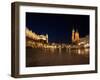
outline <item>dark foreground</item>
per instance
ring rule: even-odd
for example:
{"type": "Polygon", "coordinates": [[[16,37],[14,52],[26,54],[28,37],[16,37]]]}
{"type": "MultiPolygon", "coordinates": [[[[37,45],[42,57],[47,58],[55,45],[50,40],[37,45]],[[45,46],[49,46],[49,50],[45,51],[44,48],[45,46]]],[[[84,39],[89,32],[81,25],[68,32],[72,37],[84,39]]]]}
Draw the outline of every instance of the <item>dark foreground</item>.
{"type": "Polygon", "coordinates": [[[64,49],[49,49],[35,48],[27,47],[26,50],[26,67],[30,67],[41,66],[49,66],[64,65],[72,65],[85,64],[89,64],[89,49],[76,49],[72,50],[64,49]]]}

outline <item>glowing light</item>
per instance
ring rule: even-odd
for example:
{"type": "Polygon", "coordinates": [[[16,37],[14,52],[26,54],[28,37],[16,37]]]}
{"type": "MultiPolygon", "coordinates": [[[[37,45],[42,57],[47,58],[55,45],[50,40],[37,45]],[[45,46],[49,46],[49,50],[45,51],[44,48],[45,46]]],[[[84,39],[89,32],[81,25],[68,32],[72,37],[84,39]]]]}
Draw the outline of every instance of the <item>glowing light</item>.
{"type": "Polygon", "coordinates": [[[48,42],[48,34],[44,35],[39,35],[33,32],[27,28],[26,29],[26,37],[28,37],[34,40],[46,40],[44,41],[48,42]]]}

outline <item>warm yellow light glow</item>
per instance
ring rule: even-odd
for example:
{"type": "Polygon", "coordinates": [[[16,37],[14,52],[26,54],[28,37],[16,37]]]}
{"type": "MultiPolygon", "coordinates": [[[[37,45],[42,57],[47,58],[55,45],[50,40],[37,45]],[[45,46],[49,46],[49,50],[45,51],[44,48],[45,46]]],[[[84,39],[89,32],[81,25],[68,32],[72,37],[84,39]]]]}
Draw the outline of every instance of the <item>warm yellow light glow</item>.
{"type": "Polygon", "coordinates": [[[77,31],[75,32],[74,28],[72,31],[72,42],[79,42],[80,38],[79,37],[79,32],[77,31]]]}
{"type": "MultiPolygon", "coordinates": [[[[89,36],[83,37],[84,38],[79,38],[79,34],[77,30],[76,33],[73,28],[72,33],[72,42],[76,43],[78,43],[74,45],[70,44],[63,43],[59,43],[51,42],[53,43],[48,43],[48,34],[44,35],[40,35],[35,33],[36,32],[33,32],[27,28],[26,29],[26,48],[28,46],[34,48],[42,48],[49,49],[53,51],[55,50],[53,49],[58,49],[59,51],[64,48],[64,49],[67,48],[65,49],[70,51],[72,49],[85,49],[85,48],[89,49],[89,36]]],[[[78,52],[77,50],[78,54],[82,54],[82,50],[78,50],[78,52]]]]}
{"type": "Polygon", "coordinates": [[[75,41],[77,41],[78,43],[79,39],[79,33],[77,32],[75,32],[75,41]]]}
{"type": "Polygon", "coordinates": [[[36,40],[46,40],[44,41],[48,42],[48,34],[44,35],[39,35],[33,32],[27,28],[26,29],[26,37],[36,40]]]}

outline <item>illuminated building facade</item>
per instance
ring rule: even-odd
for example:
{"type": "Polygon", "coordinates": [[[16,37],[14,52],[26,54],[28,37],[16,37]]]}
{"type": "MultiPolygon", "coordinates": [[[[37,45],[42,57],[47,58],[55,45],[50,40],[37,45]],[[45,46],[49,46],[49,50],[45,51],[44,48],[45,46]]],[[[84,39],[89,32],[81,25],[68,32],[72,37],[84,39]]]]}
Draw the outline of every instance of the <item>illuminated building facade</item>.
{"type": "Polygon", "coordinates": [[[75,35],[75,30],[73,28],[72,33],[72,42],[75,42],[75,38],[74,33],[75,35]]]}
{"type": "Polygon", "coordinates": [[[39,42],[48,43],[48,34],[44,35],[39,35],[33,32],[27,28],[26,29],[26,41],[30,40],[35,42],[39,42]]]}
{"type": "Polygon", "coordinates": [[[67,45],[69,44],[61,43],[54,43],[56,42],[50,43],[48,41],[48,34],[44,35],[39,34],[41,35],[34,33],[36,32],[33,32],[27,28],[26,29],[26,46],[28,46],[34,48],[53,48],[51,49],[60,48],[58,49],[63,48],[69,49],[70,47],[70,49],[75,48],[73,49],[80,48],[89,48],[89,36],[88,35],[84,37],[80,38],[79,35],[79,33],[77,29],[76,32],[73,28],[72,33],[72,43],[76,44],[73,46],[70,45],[72,44],[67,45]]]}
{"type": "Polygon", "coordinates": [[[89,36],[88,35],[82,38],[80,38],[80,40],[78,44],[79,46],[83,46],[87,48],[89,48],[89,36]]]}
{"type": "Polygon", "coordinates": [[[72,42],[74,43],[78,43],[80,39],[79,37],[79,33],[77,29],[76,32],[73,28],[72,33],[72,42]]]}

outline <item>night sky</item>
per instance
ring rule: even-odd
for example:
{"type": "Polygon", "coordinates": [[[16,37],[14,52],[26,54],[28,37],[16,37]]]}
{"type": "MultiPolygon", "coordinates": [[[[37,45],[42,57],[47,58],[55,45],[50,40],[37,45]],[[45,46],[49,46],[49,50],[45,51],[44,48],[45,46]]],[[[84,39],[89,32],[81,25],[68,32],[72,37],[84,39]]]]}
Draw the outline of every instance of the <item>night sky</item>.
{"type": "Polygon", "coordinates": [[[27,28],[28,28],[34,32],[38,34],[48,34],[49,40],[49,42],[64,43],[70,43],[71,41],[72,30],[73,28],[78,30],[79,34],[80,32],[80,37],[85,37],[83,36],[89,35],[89,15],[77,15],[61,14],[53,14],[49,13],[51,14],[43,13],[31,13],[27,12],[26,15],[26,24],[27,28]]]}

